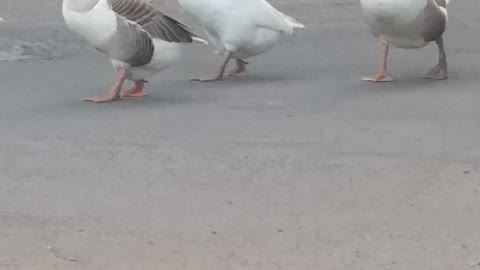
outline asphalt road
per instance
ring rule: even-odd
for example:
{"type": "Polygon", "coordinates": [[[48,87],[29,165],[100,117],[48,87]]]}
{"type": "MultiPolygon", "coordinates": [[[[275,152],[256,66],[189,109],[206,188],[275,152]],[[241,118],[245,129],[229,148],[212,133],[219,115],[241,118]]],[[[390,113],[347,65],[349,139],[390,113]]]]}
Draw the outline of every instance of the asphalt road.
{"type": "MultiPolygon", "coordinates": [[[[392,50],[390,68],[397,82],[386,84],[362,83],[359,78],[374,71],[376,62],[376,43],[363,22],[358,1],[306,1],[296,4],[278,4],[279,8],[307,25],[307,30],[297,32],[272,51],[249,61],[249,76],[205,84],[187,81],[188,77],[211,74],[221,62],[208,48],[198,45],[188,47],[181,61],[149,82],[147,97],[108,104],[93,104],[80,101],[82,97],[103,93],[113,81],[113,72],[107,60],[65,28],[57,5],[33,6],[24,1],[0,3],[0,15],[7,21],[0,28],[0,269],[42,270],[61,269],[116,270],[129,269],[209,270],[350,269],[423,269],[480,269],[480,24],[479,5],[471,0],[455,0],[450,7],[450,25],[445,37],[450,68],[450,79],[446,81],[428,81],[420,78],[436,63],[436,49],[433,45],[418,51],[392,50]]],[[[169,13],[190,23],[189,18],[171,7],[169,13]]]]}

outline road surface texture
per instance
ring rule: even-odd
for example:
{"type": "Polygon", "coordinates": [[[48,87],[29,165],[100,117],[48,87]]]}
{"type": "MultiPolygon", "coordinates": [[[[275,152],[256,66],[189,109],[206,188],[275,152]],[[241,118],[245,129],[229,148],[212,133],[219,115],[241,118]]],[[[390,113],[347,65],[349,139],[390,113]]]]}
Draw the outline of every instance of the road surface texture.
{"type": "MultiPolygon", "coordinates": [[[[196,44],[187,48],[183,57],[175,66],[150,80],[147,97],[106,104],[82,103],[81,97],[103,93],[114,80],[112,68],[105,58],[64,27],[58,1],[0,0],[0,14],[6,21],[0,28],[0,270],[23,270],[81,269],[90,270],[375,270],[447,270],[480,269],[480,5],[472,0],[452,0],[450,25],[445,37],[450,67],[450,80],[430,81],[419,78],[436,64],[436,46],[414,51],[394,49],[391,54],[391,72],[397,79],[395,83],[375,84],[361,82],[359,78],[375,70],[377,46],[363,21],[358,0],[276,1],[275,6],[306,24],[307,29],[298,31],[272,51],[250,60],[249,76],[205,84],[187,81],[188,77],[213,74],[221,61],[208,47],[196,44]]],[[[173,4],[156,1],[157,5],[171,15],[193,25],[191,19],[173,4]]]]}

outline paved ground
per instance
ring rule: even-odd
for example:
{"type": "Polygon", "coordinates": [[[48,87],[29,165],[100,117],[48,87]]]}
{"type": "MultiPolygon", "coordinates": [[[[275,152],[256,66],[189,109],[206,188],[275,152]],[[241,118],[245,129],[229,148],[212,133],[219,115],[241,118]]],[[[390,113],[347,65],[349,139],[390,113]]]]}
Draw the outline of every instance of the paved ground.
{"type": "MultiPolygon", "coordinates": [[[[471,0],[452,1],[451,22],[446,38],[451,70],[451,80],[440,82],[426,81],[418,78],[435,64],[435,46],[418,51],[392,50],[391,72],[399,79],[395,83],[374,85],[360,82],[359,78],[375,69],[376,44],[362,21],[357,1],[344,0],[277,4],[280,8],[306,24],[309,29],[299,32],[272,51],[251,61],[250,76],[209,84],[202,84],[186,81],[190,76],[212,72],[220,62],[206,47],[191,46],[176,66],[151,80],[148,98],[101,105],[81,102],[81,97],[103,92],[113,80],[112,70],[106,60],[64,28],[57,5],[59,1],[44,1],[44,6],[24,4],[31,1],[1,2],[0,13],[8,22],[0,27],[0,125],[0,270],[85,269],[89,270],[156,269],[263,270],[292,269],[409,269],[480,269],[480,35],[480,15],[471,0]]],[[[188,18],[171,7],[169,13],[190,22],[188,18]]]]}

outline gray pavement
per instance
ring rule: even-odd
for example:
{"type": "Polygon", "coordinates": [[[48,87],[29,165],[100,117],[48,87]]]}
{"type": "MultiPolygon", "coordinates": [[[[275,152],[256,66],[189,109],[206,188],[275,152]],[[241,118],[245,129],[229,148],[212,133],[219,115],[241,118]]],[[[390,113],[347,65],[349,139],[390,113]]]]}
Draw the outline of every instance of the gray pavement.
{"type": "MultiPolygon", "coordinates": [[[[249,76],[205,84],[187,81],[188,77],[213,73],[221,61],[208,48],[197,45],[188,47],[182,59],[175,66],[153,78],[148,86],[148,98],[105,104],[82,103],[81,97],[102,93],[113,81],[113,72],[107,60],[65,28],[58,9],[10,5],[0,3],[0,14],[7,22],[0,26],[0,125],[0,269],[84,269],[93,270],[152,269],[187,270],[369,269],[436,269],[480,269],[480,18],[478,4],[468,0],[456,0],[450,7],[451,17],[446,42],[451,74],[448,81],[428,81],[420,78],[436,63],[436,49],[433,45],[419,51],[393,50],[390,59],[391,74],[398,80],[390,84],[363,83],[358,78],[375,70],[377,45],[363,22],[358,1],[306,1],[296,4],[278,4],[279,8],[306,24],[308,29],[296,33],[271,52],[250,60],[249,76]]],[[[190,23],[188,17],[172,8],[169,13],[190,23]]]]}

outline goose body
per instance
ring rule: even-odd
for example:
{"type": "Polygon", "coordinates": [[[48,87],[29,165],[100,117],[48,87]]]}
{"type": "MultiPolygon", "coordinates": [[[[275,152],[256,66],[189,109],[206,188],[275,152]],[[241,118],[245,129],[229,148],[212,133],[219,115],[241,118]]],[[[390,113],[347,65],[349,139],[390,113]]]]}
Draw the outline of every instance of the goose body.
{"type": "MultiPolygon", "coordinates": [[[[391,44],[400,48],[411,49],[415,49],[424,47],[432,41],[436,42],[439,47],[440,58],[439,65],[427,75],[428,78],[437,79],[442,79],[446,78],[447,67],[446,64],[445,53],[443,46],[443,36],[448,20],[448,15],[447,10],[448,0],[361,0],[362,8],[367,22],[373,34],[379,39],[381,47],[380,56],[381,62],[386,61],[386,56],[388,53],[388,45],[391,44]]],[[[392,78],[385,72],[380,72],[382,68],[381,66],[377,75],[384,78],[375,77],[366,79],[372,81],[388,81],[392,78]]],[[[386,63],[381,63],[382,67],[384,65],[386,70],[386,63]]]]}
{"type": "MultiPolygon", "coordinates": [[[[114,94],[125,79],[135,81],[135,87],[125,93],[124,96],[143,96],[143,86],[144,80],[166,68],[178,58],[182,45],[195,41],[202,41],[188,30],[184,25],[158,11],[145,0],[63,0],[63,16],[68,27],[74,32],[81,36],[99,51],[108,56],[117,72],[117,81],[114,87],[115,91],[110,91],[109,94],[114,94]]],[[[86,99],[92,101],[111,101],[118,98],[120,94],[116,93],[114,97],[110,95],[86,99]]]]}
{"type": "Polygon", "coordinates": [[[206,81],[221,79],[223,76],[224,68],[230,59],[235,59],[237,63],[237,69],[229,74],[233,75],[245,71],[245,64],[244,60],[267,51],[276,45],[283,34],[292,34],[295,28],[305,28],[302,24],[277,10],[265,0],[179,0],[180,5],[199,22],[204,29],[211,43],[215,48],[217,53],[224,57],[225,61],[219,73],[216,77],[206,81]]]}

